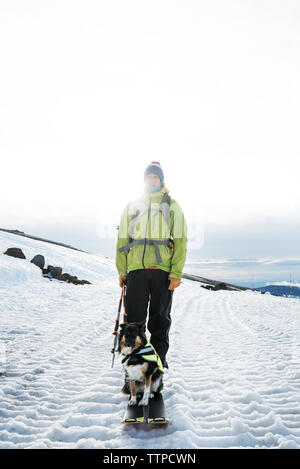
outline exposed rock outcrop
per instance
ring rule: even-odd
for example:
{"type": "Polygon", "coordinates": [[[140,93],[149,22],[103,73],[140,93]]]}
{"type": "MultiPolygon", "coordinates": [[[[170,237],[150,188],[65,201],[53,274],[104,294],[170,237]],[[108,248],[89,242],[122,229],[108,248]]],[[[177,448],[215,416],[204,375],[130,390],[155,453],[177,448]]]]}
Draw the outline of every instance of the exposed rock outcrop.
{"type": "Polygon", "coordinates": [[[26,258],[23,252],[20,248],[18,248],[12,247],[14,248],[9,248],[3,253],[9,256],[22,259],[26,259],[26,258]]]}

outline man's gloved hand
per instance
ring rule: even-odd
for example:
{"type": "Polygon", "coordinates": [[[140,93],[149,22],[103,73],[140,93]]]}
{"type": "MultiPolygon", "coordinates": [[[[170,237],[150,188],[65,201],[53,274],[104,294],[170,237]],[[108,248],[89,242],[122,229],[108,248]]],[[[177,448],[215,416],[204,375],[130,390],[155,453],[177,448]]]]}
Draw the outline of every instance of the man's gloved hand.
{"type": "Polygon", "coordinates": [[[119,286],[122,287],[123,285],[123,283],[125,283],[127,276],[125,275],[119,275],[119,286]]]}
{"type": "Polygon", "coordinates": [[[178,287],[180,286],[181,281],[179,279],[175,278],[173,278],[169,277],[170,283],[168,288],[169,290],[173,290],[178,287]]]}

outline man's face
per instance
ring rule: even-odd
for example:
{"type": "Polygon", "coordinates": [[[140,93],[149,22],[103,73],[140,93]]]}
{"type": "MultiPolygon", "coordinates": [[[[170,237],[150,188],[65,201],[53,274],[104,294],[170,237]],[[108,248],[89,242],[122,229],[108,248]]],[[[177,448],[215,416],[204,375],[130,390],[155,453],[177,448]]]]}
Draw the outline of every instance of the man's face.
{"type": "Polygon", "coordinates": [[[146,185],[152,186],[156,186],[160,184],[160,177],[155,174],[151,173],[146,176],[145,181],[146,185]]]}

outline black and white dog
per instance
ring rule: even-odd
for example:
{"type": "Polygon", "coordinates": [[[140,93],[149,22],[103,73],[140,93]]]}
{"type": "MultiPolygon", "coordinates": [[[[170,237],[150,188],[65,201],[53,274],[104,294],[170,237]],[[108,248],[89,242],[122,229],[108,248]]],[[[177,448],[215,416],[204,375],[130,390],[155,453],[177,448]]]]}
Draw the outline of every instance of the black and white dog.
{"type": "Polygon", "coordinates": [[[145,322],[141,323],[120,324],[120,328],[118,348],[119,353],[122,353],[122,362],[125,372],[125,384],[122,391],[125,394],[130,395],[129,405],[133,406],[137,404],[137,395],[142,393],[142,398],[137,405],[147,406],[150,398],[154,397],[154,393],[162,391],[163,385],[162,377],[163,373],[163,369],[160,358],[151,345],[147,340],[145,332],[146,330],[145,322]]]}

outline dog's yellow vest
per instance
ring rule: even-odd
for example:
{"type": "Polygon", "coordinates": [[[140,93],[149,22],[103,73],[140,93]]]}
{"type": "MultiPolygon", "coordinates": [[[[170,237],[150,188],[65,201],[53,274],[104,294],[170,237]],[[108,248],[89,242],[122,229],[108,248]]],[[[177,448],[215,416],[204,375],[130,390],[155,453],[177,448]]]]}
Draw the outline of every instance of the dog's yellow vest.
{"type": "Polygon", "coordinates": [[[123,363],[129,358],[132,356],[139,355],[146,361],[153,362],[151,363],[156,362],[159,369],[163,374],[164,370],[161,360],[159,356],[152,345],[148,342],[147,342],[144,348],[143,348],[138,351],[131,354],[126,355],[122,354],[122,363],[123,363]]]}

